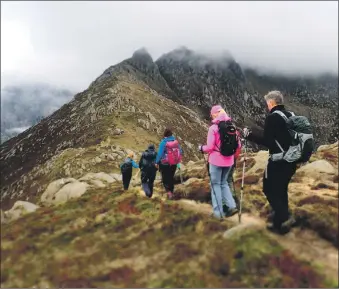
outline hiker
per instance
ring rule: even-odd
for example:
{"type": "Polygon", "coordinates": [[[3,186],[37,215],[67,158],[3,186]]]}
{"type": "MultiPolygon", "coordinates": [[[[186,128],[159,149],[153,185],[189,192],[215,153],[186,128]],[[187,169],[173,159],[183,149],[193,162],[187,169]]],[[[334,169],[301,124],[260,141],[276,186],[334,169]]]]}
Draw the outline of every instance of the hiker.
{"type": "Polygon", "coordinates": [[[229,174],[234,163],[234,155],[238,147],[241,147],[241,142],[237,139],[236,130],[230,118],[219,104],[212,107],[210,114],[212,120],[212,124],[209,129],[207,139],[207,145],[199,146],[199,150],[203,153],[208,153],[208,167],[211,183],[212,203],[214,216],[220,218],[232,216],[238,212],[235,201],[230,190],[227,180],[229,174]],[[228,212],[224,212],[223,203],[224,201],[228,208],[228,212]]]}
{"type": "Polygon", "coordinates": [[[289,149],[292,140],[284,118],[278,113],[282,112],[287,118],[292,117],[292,113],[286,110],[283,104],[283,96],[281,92],[277,91],[272,91],[267,94],[264,97],[266,101],[269,113],[265,120],[264,131],[255,133],[247,128],[243,130],[244,137],[248,140],[267,147],[269,150],[270,157],[264,173],[263,182],[263,191],[273,211],[272,217],[272,223],[268,223],[267,228],[272,231],[284,234],[290,231],[291,227],[295,222],[289,211],[288,200],[288,186],[290,181],[296,170],[296,162],[288,162],[283,160],[279,161],[273,161],[271,157],[274,154],[281,154],[281,147],[285,152],[289,149]]]}
{"type": "Polygon", "coordinates": [[[149,144],[148,149],[144,151],[139,162],[139,167],[141,171],[141,179],[142,187],[147,197],[151,198],[153,194],[153,187],[156,176],[157,169],[155,165],[155,164],[157,153],[153,144],[149,144]]]}
{"type": "Polygon", "coordinates": [[[121,171],[124,190],[128,190],[129,186],[132,176],[132,172],[133,168],[139,168],[138,164],[133,160],[134,156],[134,154],[135,153],[132,152],[128,153],[127,157],[124,161],[120,166],[121,171]]]}
{"type": "Polygon", "coordinates": [[[183,151],[180,145],[173,135],[172,130],[167,127],[164,132],[164,137],[161,142],[160,142],[156,160],[156,165],[160,172],[162,177],[162,182],[167,194],[168,199],[173,199],[174,185],[174,176],[178,165],[182,159],[183,151]]]}

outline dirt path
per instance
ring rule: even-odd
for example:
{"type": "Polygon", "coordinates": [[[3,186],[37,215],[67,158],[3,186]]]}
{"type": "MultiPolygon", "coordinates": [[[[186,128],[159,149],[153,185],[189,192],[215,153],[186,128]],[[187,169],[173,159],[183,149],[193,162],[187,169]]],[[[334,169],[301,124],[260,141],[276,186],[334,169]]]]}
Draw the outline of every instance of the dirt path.
{"type": "MultiPolygon", "coordinates": [[[[282,236],[269,232],[267,233],[284,248],[292,252],[296,256],[301,259],[326,268],[323,272],[329,278],[336,281],[338,285],[338,249],[329,242],[321,238],[313,231],[305,229],[294,228],[291,232],[283,236],[282,236]]],[[[212,213],[212,206],[206,203],[198,203],[192,200],[184,199],[176,201],[183,209],[201,213],[210,216],[212,213]]],[[[264,220],[256,216],[245,213],[242,216],[241,227],[245,228],[249,225],[257,225],[258,227],[265,228],[266,224],[264,220]]],[[[239,225],[238,219],[238,215],[226,219],[235,225],[229,231],[239,225]]],[[[166,195],[162,196],[156,192],[154,194],[162,200],[166,200],[166,195]]],[[[144,196],[144,192],[140,191],[140,194],[144,196]]]]}

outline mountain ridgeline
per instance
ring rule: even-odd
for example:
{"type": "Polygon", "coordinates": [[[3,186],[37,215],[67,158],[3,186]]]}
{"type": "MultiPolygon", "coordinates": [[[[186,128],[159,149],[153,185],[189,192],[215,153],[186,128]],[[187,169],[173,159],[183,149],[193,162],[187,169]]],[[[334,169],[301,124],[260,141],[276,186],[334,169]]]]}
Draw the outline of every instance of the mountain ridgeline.
{"type": "Polygon", "coordinates": [[[166,96],[194,110],[208,120],[210,107],[215,104],[222,104],[235,121],[240,125],[245,125],[257,128],[263,127],[263,123],[267,110],[263,97],[269,90],[279,90],[283,92],[287,108],[298,114],[302,114],[310,118],[314,129],[315,138],[318,145],[338,140],[337,118],[338,98],[338,76],[328,75],[309,77],[298,77],[278,75],[266,75],[251,69],[242,69],[238,63],[227,53],[217,56],[204,55],[182,47],[161,56],[155,63],[145,49],[141,49],[135,52],[133,56],[119,64],[109,68],[93,82],[93,85],[109,77],[124,71],[133,75],[138,79],[144,81],[149,87],[166,96]]]}
{"type": "Polygon", "coordinates": [[[118,171],[125,149],[141,152],[151,142],[158,144],[166,126],[172,126],[185,151],[185,161],[201,158],[196,146],[205,141],[208,126],[204,120],[208,119],[210,107],[215,104],[222,104],[239,126],[249,126],[254,129],[262,127],[267,110],[262,96],[270,90],[278,89],[283,92],[288,109],[308,117],[312,123],[317,144],[332,143],[338,139],[337,118],[338,96],[338,77],[332,75],[310,78],[304,78],[262,75],[253,70],[243,68],[227,53],[217,57],[198,53],[183,47],[165,54],[155,62],[144,48],[135,52],[132,57],[106,69],[86,90],[75,95],[71,101],[32,127],[15,137],[1,144],[1,206],[8,209],[16,199],[35,201],[42,194],[49,182],[62,177],[78,177],[87,172],[118,171]]]}

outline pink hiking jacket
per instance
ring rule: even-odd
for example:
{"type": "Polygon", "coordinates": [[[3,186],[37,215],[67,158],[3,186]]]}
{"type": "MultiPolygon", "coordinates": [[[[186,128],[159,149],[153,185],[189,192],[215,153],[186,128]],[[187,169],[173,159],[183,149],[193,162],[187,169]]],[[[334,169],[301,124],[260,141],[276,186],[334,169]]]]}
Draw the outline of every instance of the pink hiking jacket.
{"type": "MultiPolygon", "coordinates": [[[[215,118],[212,122],[212,124],[209,129],[207,139],[207,144],[202,147],[203,152],[209,154],[209,156],[208,160],[210,164],[220,167],[231,167],[234,163],[234,155],[232,156],[224,156],[219,152],[219,148],[221,143],[220,138],[218,127],[218,123],[221,121],[227,121],[232,119],[226,114],[222,114],[215,118]]],[[[239,139],[239,143],[238,145],[240,149],[241,147],[241,143],[239,139]]]]}

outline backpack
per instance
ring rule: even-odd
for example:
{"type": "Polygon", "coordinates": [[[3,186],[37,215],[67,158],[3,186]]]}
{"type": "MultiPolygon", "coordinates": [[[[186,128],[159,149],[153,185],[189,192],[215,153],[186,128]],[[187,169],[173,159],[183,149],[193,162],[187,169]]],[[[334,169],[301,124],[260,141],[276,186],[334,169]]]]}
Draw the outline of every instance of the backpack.
{"type": "Polygon", "coordinates": [[[155,166],[156,155],[157,155],[155,151],[145,151],[142,156],[142,169],[147,169],[154,168],[155,166]]]}
{"type": "Polygon", "coordinates": [[[271,159],[274,161],[284,160],[290,163],[294,162],[299,163],[308,162],[315,148],[311,125],[308,119],[304,116],[297,116],[291,111],[292,116],[288,118],[283,112],[277,110],[272,113],[276,113],[283,117],[287,125],[287,127],[291,137],[291,142],[290,147],[285,152],[277,140],[274,140],[280,149],[281,153],[272,154],[271,159]]]}
{"type": "Polygon", "coordinates": [[[170,141],[166,143],[165,149],[165,153],[164,157],[161,162],[164,164],[175,165],[176,165],[181,162],[182,158],[181,152],[178,141],[176,140],[172,141],[170,141]]]}
{"type": "Polygon", "coordinates": [[[238,137],[236,128],[232,121],[220,121],[218,125],[221,143],[219,149],[220,154],[224,156],[230,156],[234,155],[237,150],[238,146],[238,137]]]}
{"type": "Polygon", "coordinates": [[[127,172],[132,170],[132,164],[131,160],[127,159],[126,159],[122,165],[121,168],[121,172],[122,174],[127,173],[127,172]]]}

